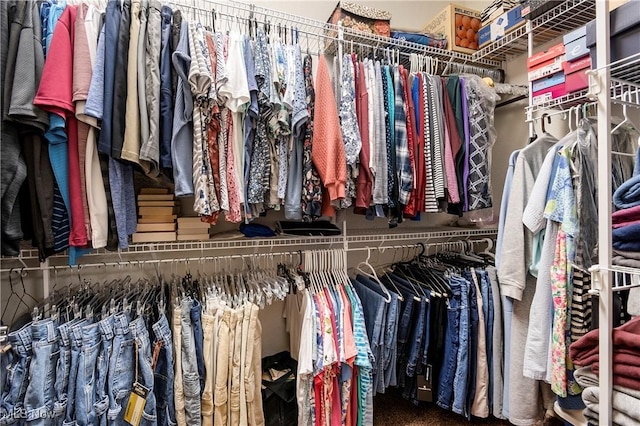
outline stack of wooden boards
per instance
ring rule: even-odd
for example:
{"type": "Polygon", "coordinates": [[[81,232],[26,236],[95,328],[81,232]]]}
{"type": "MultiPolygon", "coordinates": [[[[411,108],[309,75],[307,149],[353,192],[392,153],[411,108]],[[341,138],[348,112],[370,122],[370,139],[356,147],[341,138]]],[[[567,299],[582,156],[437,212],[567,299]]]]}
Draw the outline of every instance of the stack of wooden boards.
{"type": "Polygon", "coordinates": [[[169,188],[141,188],[137,201],[138,216],[137,231],[133,236],[133,243],[156,242],[168,242],[177,240],[176,226],[176,220],[179,213],[179,205],[175,198],[174,194],[169,193],[169,188]]]}
{"type": "Polygon", "coordinates": [[[177,220],[178,225],[177,232],[177,241],[201,241],[209,239],[209,234],[210,224],[200,220],[200,217],[179,217],[177,220]]]}
{"type": "Polygon", "coordinates": [[[168,188],[141,188],[137,201],[138,218],[137,231],[133,236],[133,243],[169,242],[174,241],[201,241],[209,239],[210,224],[201,221],[199,217],[178,217],[180,213],[180,205],[168,188]]]}

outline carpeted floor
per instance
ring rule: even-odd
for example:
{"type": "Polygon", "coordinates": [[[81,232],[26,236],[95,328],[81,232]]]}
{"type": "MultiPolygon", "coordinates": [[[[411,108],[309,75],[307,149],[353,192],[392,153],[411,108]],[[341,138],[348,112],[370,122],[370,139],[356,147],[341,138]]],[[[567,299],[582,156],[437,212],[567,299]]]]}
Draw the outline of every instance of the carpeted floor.
{"type": "Polygon", "coordinates": [[[444,410],[436,406],[435,403],[422,403],[418,407],[407,401],[402,398],[399,390],[390,388],[383,394],[375,396],[374,401],[374,425],[379,426],[385,426],[389,425],[400,426],[406,426],[429,425],[438,426],[467,425],[471,424],[480,426],[499,425],[504,426],[509,425],[509,422],[493,418],[485,419],[474,419],[470,422],[465,418],[452,412],[444,410]]]}

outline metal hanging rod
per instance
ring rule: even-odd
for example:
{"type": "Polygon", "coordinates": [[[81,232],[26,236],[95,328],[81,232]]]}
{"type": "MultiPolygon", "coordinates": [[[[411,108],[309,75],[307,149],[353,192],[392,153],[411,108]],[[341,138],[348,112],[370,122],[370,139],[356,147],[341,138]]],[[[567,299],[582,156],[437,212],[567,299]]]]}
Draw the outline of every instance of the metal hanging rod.
{"type": "Polygon", "coordinates": [[[289,251],[287,252],[277,252],[227,255],[223,256],[200,256],[176,258],[160,259],[128,260],[124,260],[105,262],[86,263],[77,265],[53,265],[38,267],[31,266],[0,269],[1,273],[18,273],[23,274],[28,271],[44,271],[75,270],[79,271],[85,268],[95,268],[115,266],[115,267],[140,266],[170,263],[186,263],[188,266],[191,262],[197,263],[243,259],[278,257],[298,256],[303,251],[289,251]]]}
{"type": "Polygon", "coordinates": [[[327,38],[348,43],[352,41],[360,43],[370,47],[374,47],[394,49],[407,54],[413,53],[435,57],[445,62],[460,63],[472,65],[477,65],[489,68],[498,68],[502,65],[500,61],[485,59],[474,60],[472,56],[457,52],[432,47],[379,35],[372,33],[363,32],[341,26],[251,4],[234,1],[197,0],[188,3],[183,0],[175,0],[171,3],[179,8],[184,7],[196,13],[203,12],[209,14],[214,10],[216,15],[230,17],[243,20],[256,20],[262,23],[271,23],[272,27],[283,26],[296,28],[301,32],[314,35],[324,34],[327,38]]]}

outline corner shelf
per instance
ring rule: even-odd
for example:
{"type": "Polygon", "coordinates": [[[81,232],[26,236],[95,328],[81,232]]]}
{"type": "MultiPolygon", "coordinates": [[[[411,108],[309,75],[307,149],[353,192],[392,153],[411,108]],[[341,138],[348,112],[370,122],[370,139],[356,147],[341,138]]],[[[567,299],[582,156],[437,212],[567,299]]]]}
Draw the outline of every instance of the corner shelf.
{"type": "Polygon", "coordinates": [[[533,36],[533,43],[534,47],[545,43],[586,24],[595,18],[595,6],[596,0],[566,0],[552,9],[511,32],[487,46],[477,51],[473,56],[474,60],[488,59],[500,61],[505,61],[510,56],[526,53],[528,49],[528,42],[527,37],[530,32],[533,36]]]}

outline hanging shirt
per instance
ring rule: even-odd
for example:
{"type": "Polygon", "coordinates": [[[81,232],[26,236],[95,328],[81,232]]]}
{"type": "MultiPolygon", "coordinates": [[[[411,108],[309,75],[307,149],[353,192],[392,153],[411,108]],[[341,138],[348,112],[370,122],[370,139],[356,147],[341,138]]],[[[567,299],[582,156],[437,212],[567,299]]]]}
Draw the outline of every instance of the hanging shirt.
{"type": "Polygon", "coordinates": [[[172,57],[174,68],[178,76],[178,86],[176,94],[172,131],[171,154],[173,169],[173,176],[175,184],[175,193],[177,197],[186,196],[194,194],[193,177],[193,133],[192,129],[193,111],[193,98],[189,84],[188,75],[192,59],[189,55],[189,23],[183,19],[181,29],[179,43],[172,57]]]}
{"type": "Polygon", "coordinates": [[[408,204],[413,186],[413,174],[409,150],[409,146],[407,122],[407,114],[405,108],[405,99],[403,83],[401,76],[402,69],[395,65],[393,69],[395,86],[394,106],[395,152],[395,160],[396,177],[398,184],[398,200],[400,204],[404,206],[408,204]]]}

